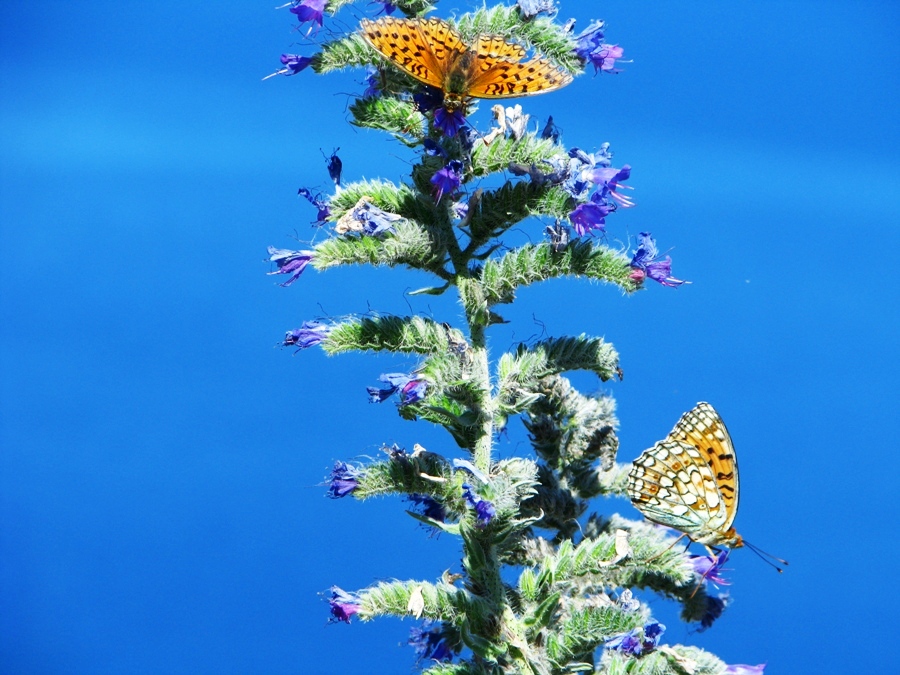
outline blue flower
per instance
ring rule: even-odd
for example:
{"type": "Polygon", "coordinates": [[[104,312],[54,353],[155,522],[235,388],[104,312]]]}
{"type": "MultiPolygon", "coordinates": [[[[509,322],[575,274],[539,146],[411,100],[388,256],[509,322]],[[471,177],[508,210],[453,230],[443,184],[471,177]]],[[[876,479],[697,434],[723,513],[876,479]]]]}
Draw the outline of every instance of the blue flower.
{"type": "Polygon", "coordinates": [[[377,96],[380,92],[382,82],[379,69],[369,65],[366,69],[366,77],[364,81],[367,87],[363,94],[364,99],[365,98],[377,96]]]}
{"type": "Polygon", "coordinates": [[[317,208],[317,220],[312,224],[320,226],[331,216],[330,205],[327,199],[320,194],[313,195],[309,189],[301,187],[298,191],[298,195],[304,197],[317,208]]]}
{"type": "Polygon", "coordinates": [[[444,194],[448,194],[452,195],[461,186],[463,165],[459,160],[452,160],[443,168],[434,173],[430,181],[434,187],[434,193],[435,202],[439,203],[444,194]]]}
{"type": "Polygon", "coordinates": [[[569,214],[569,219],[578,235],[583,236],[593,230],[605,231],[605,218],[613,209],[605,203],[599,193],[595,192],[591,197],[591,201],[586,203],[580,204],[569,214]]]}
{"type": "Polygon", "coordinates": [[[522,16],[527,19],[535,16],[540,13],[544,12],[551,15],[556,13],[557,8],[554,0],[517,0],[517,5],[522,16]]]}
{"type": "Polygon", "coordinates": [[[368,236],[377,236],[388,232],[397,233],[393,225],[404,219],[399,215],[387,212],[370,203],[363,198],[342,216],[335,227],[335,231],[339,234],[344,234],[348,232],[361,232],[368,236]]]}
{"type": "Polygon", "coordinates": [[[702,632],[710,628],[713,624],[723,613],[731,601],[729,595],[724,593],[717,596],[719,597],[706,596],[706,605],[703,616],[700,619],[700,627],[697,632],[702,632]]]}
{"type": "Polygon", "coordinates": [[[350,618],[361,610],[360,598],[355,594],[348,593],[336,586],[330,589],[332,593],[332,597],[329,601],[332,615],[335,620],[350,623],[350,618]]]}
{"type": "Polygon", "coordinates": [[[434,114],[434,126],[446,136],[451,137],[455,136],[460,130],[466,126],[467,121],[462,111],[458,109],[450,111],[443,107],[439,107],[434,114]]]}
{"type": "Polygon", "coordinates": [[[475,509],[477,521],[477,526],[481,528],[486,527],[496,515],[496,509],[490,501],[484,500],[479,498],[473,493],[471,484],[463,483],[462,485],[463,495],[467,502],[475,509]]]}
{"type": "Polygon", "coordinates": [[[323,16],[326,0],[293,0],[291,9],[289,11],[297,16],[298,20],[301,24],[308,22],[316,24],[320,27],[323,25],[323,16]]]}
{"type": "Polygon", "coordinates": [[[283,274],[291,274],[291,277],[280,285],[284,287],[288,287],[296,281],[310,261],[314,258],[314,252],[309,250],[297,251],[285,249],[280,249],[270,246],[267,249],[270,256],[269,261],[277,263],[278,269],[275,271],[267,273],[268,275],[283,274]]]}
{"type": "Polygon", "coordinates": [[[413,101],[420,112],[430,112],[443,106],[443,99],[444,95],[441,89],[425,85],[413,96],[413,101]]]}
{"type": "Polygon", "coordinates": [[[371,402],[378,403],[382,402],[394,394],[400,392],[401,406],[417,402],[424,397],[427,386],[426,380],[401,373],[390,373],[380,375],[379,380],[387,384],[388,388],[380,389],[376,387],[366,387],[371,402]]]}
{"type": "Polygon", "coordinates": [[[604,34],[603,29],[604,25],[602,21],[596,21],[588,26],[588,28],[576,37],[576,44],[575,53],[585,64],[590,63],[595,66],[595,72],[602,71],[615,73],[620,71],[615,66],[615,60],[623,57],[623,49],[617,45],[611,45],[603,43],[604,34]]]}
{"type": "Polygon", "coordinates": [[[707,580],[714,584],[731,585],[728,581],[718,575],[729,556],[730,549],[724,548],[715,557],[703,556],[691,556],[690,561],[696,575],[705,584],[707,580]]]}
{"type": "Polygon", "coordinates": [[[633,269],[630,278],[641,284],[646,276],[665,286],[676,287],[688,282],[671,277],[671,259],[668,255],[663,259],[659,258],[659,253],[654,240],[649,233],[642,232],[639,236],[640,244],[630,264],[633,269]]]}
{"type": "Polygon", "coordinates": [[[423,147],[426,155],[435,156],[447,157],[447,153],[446,150],[431,138],[425,138],[423,142],[423,147]]]}
{"type": "Polygon", "coordinates": [[[430,620],[425,620],[421,627],[411,627],[408,644],[414,648],[419,661],[429,660],[442,661],[451,661],[453,654],[444,637],[441,624],[430,620]]]}
{"type": "Polygon", "coordinates": [[[389,15],[393,13],[396,9],[396,5],[389,1],[385,0],[376,0],[371,4],[382,5],[382,9],[378,11],[375,15],[376,17],[382,13],[389,15]]]}
{"type": "Polygon", "coordinates": [[[583,176],[599,187],[601,194],[604,199],[610,197],[621,205],[626,208],[634,206],[634,201],[628,197],[616,191],[617,188],[633,189],[629,186],[626,186],[621,182],[630,179],[631,165],[624,165],[620,170],[612,167],[606,167],[596,168],[583,172],[583,176]]]}
{"type": "Polygon", "coordinates": [[[740,664],[736,664],[732,665],[728,665],[722,675],[763,675],[766,664],[761,664],[756,666],[752,666],[740,664]]]}
{"type": "Polygon", "coordinates": [[[661,636],[665,630],[665,626],[656,621],[652,621],[641,628],[635,628],[628,632],[614,637],[606,641],[604,645],[606,649],[614,649],[623,653],[639,657],[642,653],[653,651],[658,645],[661,636]]]}
{"type": "Polygon", "coordinates": [[[317,345],[328,336],[332,326],[313,321],[307,321],[302,324],[300,328],[289,331],[287,331],[283,342],[283,346],[296,346],[298,351],[317,345]]]}
{"type": "Polygon", "coordinates": [[[335,499],[344,497],[353,492],[358,486],[358,479],[362,475],[362,471],[341,461],[336,461],[332,470],[328,490],[328,496],[335,499]]]}
{"type": "Polygon", "coordinates": [[[263,80],[279,75],[291,76],[300,72],[310,65],[312,58],[293,54],[282,54],[280,59],[284,67],[263,78],[263,80]]]}
{"type": "Polygon", "coordinates": [[[417,511],[426,517],[439,522],[445,522],[446,516],[446,512],[442,504],[430,496],[416,493],[408,495],[409,501],[413,502],[417,511]]]}

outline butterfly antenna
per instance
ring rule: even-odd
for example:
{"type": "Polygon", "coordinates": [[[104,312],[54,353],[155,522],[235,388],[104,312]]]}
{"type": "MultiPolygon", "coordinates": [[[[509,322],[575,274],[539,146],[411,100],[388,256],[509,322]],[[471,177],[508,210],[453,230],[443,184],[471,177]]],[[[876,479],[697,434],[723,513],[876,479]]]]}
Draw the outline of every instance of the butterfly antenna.
{"type": "Polygon", "coordinates": [[[762,550],[748,542],[744,541],[744,544],[765,562],[774,568],[780,573],[784,571],[778,564],[786,566],[790,564],[787,561],[762,550]]]}

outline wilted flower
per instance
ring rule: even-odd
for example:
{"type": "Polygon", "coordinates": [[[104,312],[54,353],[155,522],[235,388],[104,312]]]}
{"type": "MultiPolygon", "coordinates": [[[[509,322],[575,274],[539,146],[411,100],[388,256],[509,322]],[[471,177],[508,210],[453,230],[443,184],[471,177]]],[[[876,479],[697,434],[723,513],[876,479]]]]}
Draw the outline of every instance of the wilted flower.
{"type": "Polygon", "coordinates": [[[314,252],[309,250],[297,251],[285,249],[278,249],[269,245],[267,250],[270,255],[269,261],[277,264],[278,270],[267,273],[268,275],[283,274],[291,274],[291,277],[280,285],[284,287],[288,287],[296,281],[310,261],[314,258],[314,252]]]}
{"type": "Polygon", "coordinates": [[[555,0],[517,0],[517,5],[521,14],[525,18],[531,18],[542,12],[549,14],[554,14],[557,10],[555,0]]]}
{"type": "Polygon", "coordinates": [[[645,277],[649,277],[665,286],[676,287],[688,282],[671,277],[671,259],[668,255],[663,259],[659,258],[659,253],[654,240],[649,233],[642,232],[639,236],[640,244],[630,264],[633,270],[630,276],[636,283],[641,283],[645,277]]]}
{"type": "Polygon", "coordinates": [[[427,386],[427,380],[400,373],[390,373],[380,375],[379,380],[389,385],[387,388],[367,387],[367,391],[371,402],[381,403],[395,393],[400,392],[401,399],[400,406],[417,402],[424,397],[427,386]]]}
{"type": "Polygon", "coordinates": [[[280,59],[284,67],[264,77],[263,80],[279,75],[291,76],[300,72],[310,65],[312,58],[293,54],[282,54],[280,59]]]}
{"type": "Polygon", "coordinates": [[[321,226],[331,216],[330,205],[327,199],[320,194],[313,195],[309,189],[305,188],[299,188],[298,195],[304,197],[317,208],[317,219],[313,224],[321,226]]]}
{"type": "Polygon", "coordinates": [[[554,124],[552,116],[549,116],[546,124],[541,133],[541,139],[551,139],[553,142],[558,143],[560,138],[560,129],[554,124]]]}
{"type": "Polygon", "coordinates": [[[336,153],[341,148],[336,148],[330,157],[326,157],[326,162],[327,170],[331,179],[337,187],[340,187],[342,167],[342,162],[336,153]]]}
{"type": "Polygon", "coordinates": [[[332,597],[329,601],[331,609],[331,613],[335,620],[350,623],[350,618],[360,611],[361,607],[359,598],[356,594],[352,594],[345,591],[336,586],[330,589],[332,593],[332,597]]]}
{"type": "Polygon", "coordinates": [[[455,217],[459,219],[463,219],[467,217],[469,210],[469,205],[468,201],[461,201],[463,200],[455,202],[452,206],[452,210],[455,217]]]}
{"type": "Polygon", "coordinates": [[[488,525],[492,519],[496,516],[496,509],[490,501],[484,500],[479,498],[473,493],[471,485],[464,483],[462,486],[464,499],[475,509],[477,520],[477,526],[482,528],[488,525]]]}
{"type": "Polygon", "coordinates": [[[427,619],[420,627],[411,627],[408,644],[413,647],[419,660],[451,661],[452,657],[452,651],[445,640],[441,624],[427,619]]]}
{"type": "Polygon", "coordinates": [[[328,490],[328,496],[335,499],[344,497],[354,491],[358,486],[358,479],[363,474],[361,470],[346,463],[341,461],[336,461],[332,470],[328,490]]]}
{"type": "Polygon", "coordinates": [[[326,338],[331,329],[331,326],[314,321],[307,321],[302,324],[300,328],[288,331],[283,342],[283,346],[296,346],[298,351],[317,345],[326,338]]]}
{"type": "Polygon", "coordinates": [[[505,108],[505,120],[507,129],[510,135],[514,140],[518,140],[522,138],[527,130],[527,126],[530,115],[524,113],[520,104],[514,106],[505,108]]]}
{"type": "Polygon", "coordinates": [[[434,197],[436,202],[440,202],[441,198],[445,193],[452,194],[458,189],[461,183],[463,166],[459,160],[452,160],[443,168],[434,173],[430,181],[434,187],[434,197]]]}

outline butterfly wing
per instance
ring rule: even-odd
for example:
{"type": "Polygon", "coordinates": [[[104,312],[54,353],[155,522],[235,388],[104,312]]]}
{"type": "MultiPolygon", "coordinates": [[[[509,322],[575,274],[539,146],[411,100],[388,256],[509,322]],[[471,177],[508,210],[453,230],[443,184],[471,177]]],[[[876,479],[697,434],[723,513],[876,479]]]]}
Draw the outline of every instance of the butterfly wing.
{"type": "Polygon", "coordinates": [[[437,88],[443,88],[447,66],[450,55],[466,48],[459,35],[449,24],[438,19],[405,19],[385,17],[375,21],[364,19],[361,22],[362,35],[366,42],[399,69],[419,81],[437,88]]]}
{"type": "Polygon", "coordinates": [[[731,527],[737,513],[739,494],[738,465],[731,438],[721,417],[709,403],[701,402],[690,411],[684,414],[670,433],[666,440],[679,441],[689,444],[699,451],[714,477],[718,495],[721,499],[724,512],[715,514],[711,526],[716,529],[727,530],[731,527]]]}
{"type": "Polygon", "coordinates": [[[709,528],[710,521],[723,510],[723,504],[717,496],[713,473],[698,450],[688,443],[670,439],[658,442],[634,461],[632,469],[628,476],[627,491],[634,505],[649,519],[660,524],[678,529],[698,540],[704,537],[709,528]]]}
{"type": "Polygon", "coordinates": [[[479,44],[487,50],[475,52],[474,76],[469,88],[469,96],[477,98],[508,98],[547,92],[563,87],[572,81],[573,77],[544,58],[535,58],[525,62],[518,61],[524,56],[524,48],[507,43],[506,49],[497,47],[497,37],[485,36],[479,44]]]}

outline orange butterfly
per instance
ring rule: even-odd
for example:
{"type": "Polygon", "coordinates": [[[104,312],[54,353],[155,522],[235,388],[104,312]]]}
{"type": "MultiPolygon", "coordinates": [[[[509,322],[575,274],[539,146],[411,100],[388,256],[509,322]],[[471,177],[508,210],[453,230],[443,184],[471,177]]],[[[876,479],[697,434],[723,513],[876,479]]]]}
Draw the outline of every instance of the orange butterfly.
{"type": "Polygon", "coordinates": [[[572,81],[572,76],[546,59],[539,57],[523,62],[527,49],[496,35],[479,35],[473,45],[467,45],[459,33],[448,22],[435,18],[398,18],[386,17],[375,21],[364,19],[361,23],[363,37],[372,47],[398,68],[417,80],[444,91],[444,108],[451,112],[465,108],[470,98],[508,98],[547,92],[563,87],[572,81]]]}
{"type": "Polygon", "coordinates": [[[745,543],[732,525],[737,511],[739,495],[738,468],[732,441],[722,419],[710,404],[702,402],[683,415],[667,438],[658,442],[635,460],[628,478],[627,492],[635,506],[650,520],[682,531],[693,540],[706,546],[742,547],[745,543]]]}

